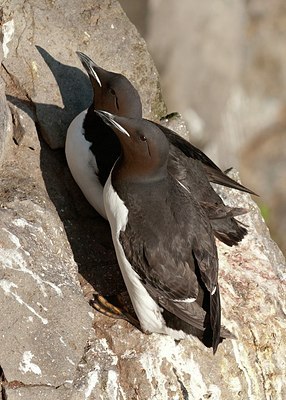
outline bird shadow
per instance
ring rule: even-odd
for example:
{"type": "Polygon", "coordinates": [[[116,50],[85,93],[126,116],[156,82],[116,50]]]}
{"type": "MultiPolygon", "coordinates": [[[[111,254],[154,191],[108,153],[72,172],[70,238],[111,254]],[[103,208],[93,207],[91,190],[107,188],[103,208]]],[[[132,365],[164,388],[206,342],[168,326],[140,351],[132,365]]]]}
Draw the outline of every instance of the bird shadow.
{"type": "Polygon", "coordinates": [[[53,104],[46,104],[32,103],[27,99],[20,99],[14,96],[6,96],[9,101],[28,114],[35,122],[39,133],[40,149],[40,166],[47,192],[57,211],[63,225],[80,273],[94,288],[98,292],[104,296],[111,296],[124,291],[125,286],[117,263],[108,222],[101,217],[89,204],[74,181],[69,171],[63,149],[52,150],[43,139],[41,132],[42,128],[38,120],[39,114],[58,125],[64,135],[72,118],[90,105],[92,97],[89,78],[80,69],[62,64],[41,47],[36,47],[54,76],[59,88],[64,107],[63,109],[53,104]]]}
{"type": "MultiPolygon", "coordinates": [[[[36,102],[32,102],[29,96],[22,98],[18,98],[9,94],[7,98],[11,103],[22,109],[25,106],[30,108],[29,115],[36,121],[38,129],[49,144],[53,147],[60,147],[64,145],[64,140],[67,129],[72,119],[91,104],[92,96],[92,91],[89,79],[86,74],[82,72],[79,68],[67,65],[60,62],[50,55],[46,50],[39,46],[35,46],[37,50],[53,75],[59,89],[59,94],[62,100],[63,107],[50,103],[50,99],[45,97],[45,88],[42,89],[42,96],[46,101],[42,103],[36,102]],[[50,136],[56,145],[49,141],[50,136]]],[[[36,94],[37,90],[35,87],[34,91],[36,94]]],[[[44,78],[39,81],[43,82],[44,78]]],[[[47,97],[49,93],[47,89],[47,93],[47,97]]]]}
{"type": "Polygon", "coordinates": [[[89,204],[73,179],[68,168],[63,150],[51,150],[45,142],[41,138],[41,168],[47,191],[56,208],[63,225],[76,262],[78,266],[79,273],[93,286],[95,290],[104,296],[109,296],[117,294],[124,290],[124,286],[121,274],[117,263],[108,222],[101,217],[89,204]]]}

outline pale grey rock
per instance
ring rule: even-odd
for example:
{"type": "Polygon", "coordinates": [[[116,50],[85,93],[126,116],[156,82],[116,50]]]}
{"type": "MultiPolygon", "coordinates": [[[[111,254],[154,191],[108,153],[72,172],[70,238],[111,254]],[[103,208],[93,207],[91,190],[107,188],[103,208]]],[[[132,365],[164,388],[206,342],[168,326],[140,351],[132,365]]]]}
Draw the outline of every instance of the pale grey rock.
{"type": "Polygon", "coordinates": [[[76,266],[72,258],[63,228],[60,224],[54,210],[48,210],[44,204],[41,206],[29,200],[18,200],[7,204],[5,209],[1,209],[1,228],[0,235],[2,246],[0,253],[1,267],[1,277],[0,281],[2,310],[6,310],[6,317],[1,320],[1,330],[2,345],[0,351],[1,365],[8,381],[15,380],[31,384],[48,384],[56,386],[71,378],[83,353],[83,349],[89,336],[92,320],[88,314],[89,308],[83,297],[78,283],[76,279],[76,266]]]}
{"type": "Polygon", "coordinates": [[[0,177],[0,243],[0,296],[1,308],[0,331],[1,338],[0,355],[0,365],[7,383],[6,388],[13,393],[19,385],[33,385],[57,387],[72,379],[78,364],[83,356],[85,347],[91,333],[93,318],[88,305],[84,298],[79,284],[76,264],[62,223],[55,207],[49,198],[43,178],[41,167],[43,154],[33,119],[21,110],[14,107],[13,113],[18,115],[19,122],[25,131],[19,147],[10,138],[9,151],[5,156],[0,177]]]}
{"type": "MultiPolygon", "coordinates": [[[[5,93],[6,86],[1,73],[0,78],[0,167],[4,159],[8,144],[12,134],[12,124],[11,115],[7,103],[5,93]]],[[[3,58],[6,53],[7,45],[7,34],[9,38],[9,28],[7,33],[7,24],[3,23],[3,12],[1,8],[0,15],[0,62],[1,64],[0,69],[2,73],[4,70],[2,64],[3,58]]]]}
{"type": "MultiPolygon", "coordinates": [[[[8,16],[8,7],[14,6],[15,36],[7,44],[9,51],[5,60],[8,72],[4,77],[10,96],[14,96],[13,119],[18,121],[13,128],[21,133],[13,136],[20,145],[10,142],[0,176],[1,217],[0,222],[1,247],[0,292],[1,311],[0,328],[1,337],[0,364],[4,374],[2,378],[2,397],[9,399],[110,400],[140,399],[144,400],[187,399],[238,400],[285,399],[285,391],[285,262],[281,253],[270,237],[258,209],[249,196],[229,189],[220,189],[220,193],[229,204],[249,208],[249,213],[240,218],[249,226],[249,234],[238,247],[230,248],[218,242],[223,316],[223,324],[237,336],[237,340],[226,340],[219,347],[215,356],[195,338],[191,337],[178,343],[168,337],[154,334],[146,336],[126,322],[112,319],[95,312],[93,321],[91,310],[80,289],[77,270],[102,294],[120,293],[124,287],[116,264],[108,226],[87,203],[69,174],[62,149],[52,152],[38,136],[35,122],[40,122],[39,102],[60,106],[60,92],[55,81],[30,86],[32,70],[37,81],[40,73],[53,78],[38,51],[31,48],[34,57],[25,54],[27,43],[23,40],[33,28],[28,24],[23,34],[21,28],[30,13],[41,19],[41,41],[37,43],[47,51],[50,43],[55,44],[55,37],[60,37],[64,46],[59,54],[51,52],[57,61],[62,54],[67,65],[80,65],[73,54],[80,40],[86,47],[80,48],[97,61],[97,50],[94,43],[89,42],[85,30],[89,25],[97,32],[96,25],[114,30],[120,25],[127,34],[132,29],[115,1],[105,2],[77,4],[70,2],[40,4],[34,0],[29,2],[12,2],[3,9],[8,16]],[[84,17],[87,21],[78,34],[74,21],[84,17]],[[32,66],[25,81],[23,75],[28,65],[32,66]],[[19,43],[17,50],[19,58],[14,58],[15,42],[19,43]],[[62,30],[63,14],[67,22],[62,30]],[[77,7],[81,7],[82,13],[76,12],[77,7]],[[20,66],[19,60],[27,60],[20,66]]],[[[122,64],[122,72],[146,88],[145,97],[154,81],[133,64],[136,60],[126,58],[125,43],[118,32],[111,37],[115,44],[119,39],[121,46],[102,50],[107,40],[105,35],[97,37],[98,51],[104,67],[122,64]]],[[[165,109],[162,103],[151,103],[143,96],[144,110],[150,118],[155,118],[158,110],[165,109]]],[[[52,108],[47,132],[58,123],[63,132],[66,121],[57,119],[56,108],[52,108]]],[[[184,123],[180,118],[169,118],[167,125],[185,135],[184,123]]],[[[139,42],[142,63],[146,63],[146,71],[152,70],[144,45],[139,42]]],[[[78,91],[77,105],[83,106],[86,97],[78,91]]],[[[75,80],[82,75],[76,71],[75,80]]]]}
{"type": "Polygon", "coordinates": [[[160,119],[160,124],[161,124],[174,131],[184,138],[185,139],[189,141],[191,139],[191,135],[189,130],[188,129],[186,124],[181,115],[177,113],[172,113],[160,119]]]}
{"type": "Polygon", "coordinates": [[[95,3],[91,0],[86,0],[83,4],[76,1],[49,2],[42,8],[36,0],[28,1],[22,0],[13,0],[4,6],[4,20],[13,21],[13,27],[7,53],[3,63],[9,74],[18,84],[35,106],[35,114],[40,131],[47,142],[53,149],[64,146],[66,129],[73,118],[91,103],[91,92],[87,75],[83,72],[81,64],[75,53],[76,49],[86,53],[97,63],[104,68],[125,74],[138,89],[144,105],[144,115],[161,117],[164,113],[165,109],[160,97],[158,74],[147,50],[145,43],[128,19],[116,1],[100,0],[95,3]],[[48,28],[52,23],[53,29],[48,28]]]}
{"type": "Polygon", "coordinates": [[[5,93],[5,85],[3,80],[0,76],[0,166],[3,161],[5,153],[6,148],[9,140],[11,137],[11,131],[12,133],[11,124],[11,117],[6,100],[5,93]]]}
{"type": "Polygon", "coordinates": [[[223,324],[237,336],[237,340],[226,340],[219,347],[215,356],[199,342],[191,337],[176,344],[171,338],[154,334],[147,336],[126,324],[97,316],[95,320],[96,339],[91,342],[84,361],[80,366],[74,385],[78,388],[90,388],[92,399],[103,398],[120,398],[165,399],[187,398],[195,400],[204,398],[215,399],[250,399],[273,398],[282,399],[286,396],[284,384],[285,378],[285,261],[282,254],[272,240],[256,206],[249,195],[242,195],[230,189],[222,189],[221,193],[229,204],[248,208],[249,212],[241,221],[249,225],[249,235],[238,247],[230,248],[218,242],[223,314],[223,324]]]}
{"type": "Polygon", "coordinates": [[[84,393],[80,393],[76,394],[71,392],[71,390],[64,387],[55,388],[51,387],[21,387],[13,389],[7,388],[6,393],[7,399],[12,400],[20,400],[18,399],[25,400],[85,400],[84,393]]]}

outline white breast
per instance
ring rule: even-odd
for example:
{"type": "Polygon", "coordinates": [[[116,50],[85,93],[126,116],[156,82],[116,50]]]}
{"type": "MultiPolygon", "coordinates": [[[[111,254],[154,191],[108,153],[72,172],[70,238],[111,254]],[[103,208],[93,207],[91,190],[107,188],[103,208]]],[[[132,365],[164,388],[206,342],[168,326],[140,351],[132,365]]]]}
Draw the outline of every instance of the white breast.
{"type": "Polygon", "coordinates": [[[98,169],[95,157],[94,156],[90,149],[91,143],[86,140],[83,133],[82,125],[87,112],[87,109],[78,115],[71,123],[68,129],[66,138],[65,151],[68,165],[73,177],[86,198],[102,217],[106,218],[103,200],[103,188],[98,178],[98,169]]]}
{"type": "Polygon", "coordinates": [[[119,240],[120,231],[125,231],[128,220],[128,210],[112,186],[111,178],[111,174],[110,174],[104,188],[103,198],[108,221],[109,221],[111,227],[113,242],[116,252],[117,258],[121,271],[126,286],[136,314],[144,331],[168,334],[177,339],[181,339],[186,336],[182,331],[175,331],[166,327],[166,324],[162,316],[159,305],[153,300],[141,282],[139,275],[134,270],[129,262],[126,258],[121,244],[119,240]]]}

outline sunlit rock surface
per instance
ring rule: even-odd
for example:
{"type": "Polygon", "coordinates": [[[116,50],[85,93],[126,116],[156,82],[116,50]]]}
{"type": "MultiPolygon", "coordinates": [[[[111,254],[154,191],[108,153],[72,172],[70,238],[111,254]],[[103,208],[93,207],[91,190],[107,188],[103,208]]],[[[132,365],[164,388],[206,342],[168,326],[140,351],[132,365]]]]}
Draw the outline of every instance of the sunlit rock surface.
{"type": "MultiPolygon", "coordinates": [[[[249,208],[249,213],[241,219],[248,226],[249,234],[237,248],[230,248],[218,242],[221,292],[224,325],[236,335],[237,340],[226,340],[219,347],[215,356],[196,339],[191,337],[178,343],[169,337],[143,334],[124,321],[111,319],[93,311],[82,293],[77,271],[103,295],[120,293],[124,288],[114,255],[108,226],[87,203],[69,174],[62,149],[52,151],[42,138],[53,148],[62,147],[66,127],[75,114],[85,107],[89,101],[88,82],[75,55],[75,50],[84,51],[102,66],[126,74],[141,92],[146,117],[155,119],[163,116],[165,108],[160,99],[158,76],[144,43],[121,10],[116,1],[43,3],[35,0],[7,3],[3,10],[3,22],[8,24],[10,35],[4,32],[2,40],[3,66],[1,74],[6,86],[14,130],[4,153],[0,179],[1,216],[0,221],[0,297],[1,307],[0,330],[1,338],[0,355],[2,398],[32,400],[141,399],[145,400],[186,399],[251,399],[285,399],[285,262],[281,253],[271,238],[257,208],[249,196],[227,189],[219,189],[227,204],[249,208]]],[[[179,118],[171,119],[172,127],[184,135],[183,123],[179,118]]],[[[1,101],[1,112],[7,110],[7,102],[1,101]]],[[[9,139],[8,126],[0,134],[9,139]]]]}

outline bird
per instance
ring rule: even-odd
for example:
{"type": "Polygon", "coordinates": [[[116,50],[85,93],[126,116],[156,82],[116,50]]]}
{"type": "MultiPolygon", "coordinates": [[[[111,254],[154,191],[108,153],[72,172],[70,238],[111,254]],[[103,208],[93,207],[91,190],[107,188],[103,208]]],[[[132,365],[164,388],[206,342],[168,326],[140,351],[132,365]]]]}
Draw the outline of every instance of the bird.
{"type": "Polygon", "coordinates": [[[215,354],[219,343],[228,335],[226,328],[221,327],[221,311],[218,278],[218,257],[216,245],[210,221],[204,210],[192,195],[191,191],[183,187],[168,171],[169,143],[161,129],[151,122],[143,119],[119,117],[103,111],[96,112],[113,131],[118,138],[122,149],[121,154],[111,171],[105,185],[103,194],[105,210],[111,229],[113,242],[118,262],[135,312],[144,332],[166,334],[179,340],[191,334],[196,336],[208,347],[212,347],[215,354]]]}
{"type": "Polygon", "coordinates": [[[89,76],[93,90],[93,101],[89,108],[83,111],[75,117],[68,128],[65,143],[65,152],[68,165],[73,177],[88,201],[104,219],[106,216],[102,199],[103,187],[107,179],[111,169],[120,152],[120,145],[118,140],[111,130],[94,111],[101,109],[115,113],[119,115],[142,118],[142,106],[140,97],[137,91],[125,76],[115,73],[107,71],[97,65],[87,56],[84,53],[76,52],[80,59],[89,76]],[[130,98],[130,102],[124,100],[130,98]]]}
{"type": "MultiPolygon", "coordinates": [[[[72,122],[68,128],[65,147],[66,156],[69,168],[75,180],[89,202],[99,213],[102,217],[106,218],[102,195],[104,185],[112,167],[120,154],[120,143],[109,127],[103,123],[95,111],[101,109],[122,116],[127,116],[133,118],[142,118],[142,106],[139,94],[128,79],[123,75],[107,71],[97,65],[87,56],[81,52],[77,52],[82,64],[88,73],[93,89],[93,101],[89,108],[78,115],[72,122]]],[[[200,187],[198,200],[202,202],[211,219],[215,234],[218,239],[230,246],[238,244],[248,231],[234,217],[248,211],[242,208],[231,208],[224,205],[221,199],[211,187],[210,182],[222,184],[251,193],[253,192],[234,181],[222,172],[204,153],[172,131],[159,124],[155,124],[163,131],[169,141],[171,146],[170,168],[178,179],[184,186],[188,187],[188,170],[193,169],[199,171],[195,175],[198,179],[197,183],[200,187]],[[205,192],[201,189],[205,187],[205,192]]],[[[190,184],[194,187],[194,181],[190,184]]]]}

